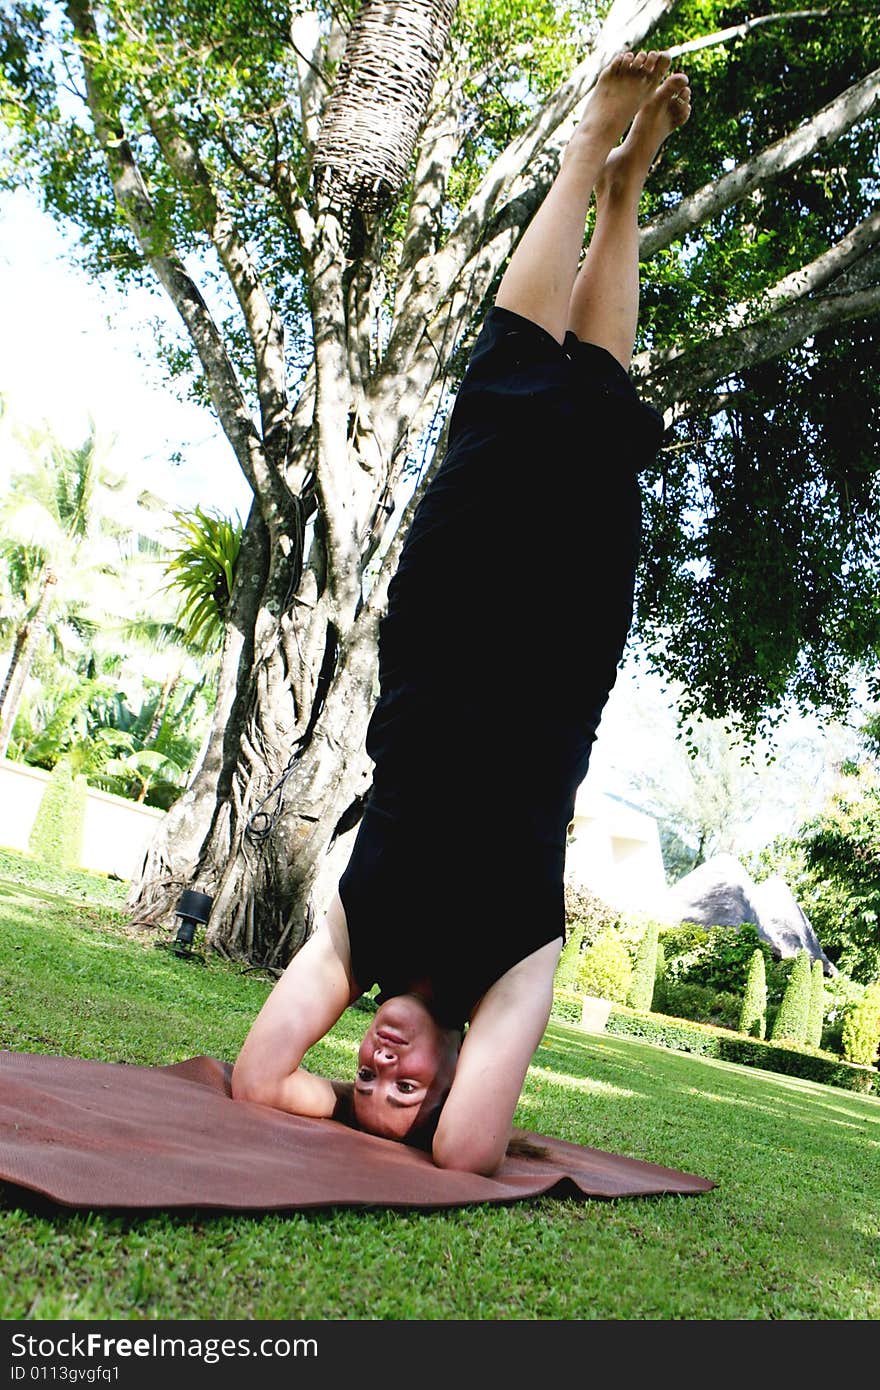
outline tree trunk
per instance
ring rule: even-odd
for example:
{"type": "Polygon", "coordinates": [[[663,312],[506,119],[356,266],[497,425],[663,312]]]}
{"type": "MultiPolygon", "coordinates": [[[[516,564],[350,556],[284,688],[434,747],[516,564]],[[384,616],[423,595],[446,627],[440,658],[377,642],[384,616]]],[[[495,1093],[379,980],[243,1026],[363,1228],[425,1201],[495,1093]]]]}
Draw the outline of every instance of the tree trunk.
{"type": "Polygon", "coordinates": [[[26,681],[33,661],[37,642],[46,625],[52,588],[57,582],[57,576],[50,570],[45,575],[38,605],[34,615],[17,633],[13,651],[0,696],[0,757],[5,757],[26,681]]]}
{"type": "MultiPolygon", "coordinates": [[[[388,550],[378,559],[411,441],[432,436],[450,361],[487,301],[491,285],[554,175],[566,136],[601,66],[622,46],[638,47],[677,0],[613,0],[592,52],[488,170],[452,230],[443,227],[444,195],[456,158],[456,124],[441,101],[416,168],[412,170],[413,97],[423,115],[437,66],[425,65],[422,38],[408,61],[404,33],[384,28],[374,53],[357,61],[372,77],[367,109],[394,112],[401,150],[374,147],[353,129],[360,91],[341,80],[321,112],[316,94],[328,49],[303,54],[300,100],[304,141],[313,157],[316,196],[302,194],[282,160],[272,173],[306,264],[315,356],[299,402],[287,407],[283,329],[195,145],[164,110],[150,111],[151,129],[182,187],[210,192],[191,213],[219,254],[254,346],[261,432],[203,297],[155,215],[147,184],[99,81],[89,77],[89,100],[119,202],[149,263],[179,311],[195,346],[218,418],[256,495],[239,558],[211,735],[190,787],[165,817],[129,897],[135,920],[157,925],[169,917],[181,889],[195,886],[215,899],[206,940],[228,956],[281,967],[296,952],[335,883],[326,866],[346,841],[370,780],[363,738],[372,707],[379,615],[417,493],[399,518],[388,550]],[[376,288],[393,258],[381,240],[382,207],[409,169],[414,195],[400,247],[390,324],[376,288]],[[374,78],[391,52],[395,59],[386,88],[374,78]],[[414,85],[399,104],[406,73],[414,85]],[[305,525],[314,526],[306,555],[305,525]]],[[[750,362],[807,336],[813,326],[789,306],[756,325],[732,326],[719,361],[712,341],[691,356],[649,362],[645,389],[666,406],[675,402],[680,374],[705,380],[722,378],[734,350],[750,362]]],[[[88,0],[68,0],[68,12],[85,40],[98,42],[88,0]]],[[[369,46],[370,18],[399,9],[367,0],[350,31],[369,46]]],[[[438,35],[452,12],[447,0],[412,2],[405,11],[435,17],[438,35]]]]}

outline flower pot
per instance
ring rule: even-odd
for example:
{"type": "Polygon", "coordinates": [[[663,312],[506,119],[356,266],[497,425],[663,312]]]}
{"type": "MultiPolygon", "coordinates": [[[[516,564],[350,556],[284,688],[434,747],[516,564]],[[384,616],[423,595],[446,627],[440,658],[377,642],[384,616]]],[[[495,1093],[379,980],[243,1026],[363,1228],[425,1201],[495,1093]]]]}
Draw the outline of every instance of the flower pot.
{"type": "Polygon", "coordinates": [[[585,1031],[594,1032],[604,1032],[612,1006],[612,1001],[591,995],[585,995],[582,1001],[581,1026],[585,1031]]]}

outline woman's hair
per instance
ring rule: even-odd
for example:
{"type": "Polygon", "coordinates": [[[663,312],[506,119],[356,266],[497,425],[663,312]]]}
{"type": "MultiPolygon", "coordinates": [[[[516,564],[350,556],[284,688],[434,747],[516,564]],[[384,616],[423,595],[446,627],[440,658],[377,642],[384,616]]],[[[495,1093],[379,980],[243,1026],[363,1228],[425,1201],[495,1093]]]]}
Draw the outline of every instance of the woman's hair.
{"type": "MultiPolygon", "coordinates": [[[[420,1114],[406,1135],[397,1141],[431,1154],[434,1138],[449,1090],[448,1089],[424,1116],[420,1114]]],[[[337,1101],[332,1118],[350,1128],[364,1132],[370,1132],[360,1125],[354,1111],[354,1086],[346,1083],[336,1083],[337,1101]]],[[[514,1130],[507,1145],[506,1156],[545,1159],[551,1156],[547,1148],[534,1142],[524,1130],[514,1130]]]]}

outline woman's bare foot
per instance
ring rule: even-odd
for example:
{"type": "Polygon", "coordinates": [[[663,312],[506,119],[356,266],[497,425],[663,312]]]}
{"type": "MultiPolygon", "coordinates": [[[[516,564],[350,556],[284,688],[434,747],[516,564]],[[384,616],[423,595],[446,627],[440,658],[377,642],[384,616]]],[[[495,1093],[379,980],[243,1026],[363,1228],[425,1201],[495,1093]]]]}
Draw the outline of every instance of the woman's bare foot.
{"type": "Polygon", "coordinates": [[[636,114],[625,140],[609,153],[604,167],[596,182],[596,196],[601,197],[606,194],[634,188],[640,191],[662,143],[672,132],[686,123],[691,112],[691,95],[687,76],[681,72],[669,75],[641,106],[636,114]]]}
{"type": "Polygon", "coordinates": [[[595,152],[596,144],[612,150],[637,114],[668,72],[671,62],[669,55],[663,52],[642,50],[637,53],[627,51],[616,55],[601,73],[592,92],[586,110],[565,151],[563,162],[581,150],[595,152]]]}

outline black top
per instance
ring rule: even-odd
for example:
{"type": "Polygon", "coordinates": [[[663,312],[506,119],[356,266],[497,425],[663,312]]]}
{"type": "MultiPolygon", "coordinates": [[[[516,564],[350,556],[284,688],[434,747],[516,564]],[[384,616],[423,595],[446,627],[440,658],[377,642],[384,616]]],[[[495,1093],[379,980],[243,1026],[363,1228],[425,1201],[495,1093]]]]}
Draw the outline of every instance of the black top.
{"type": "Polygon", "coordinates": [[[387,996],[422,984],[440,1021],[460,1025],[489,985],[520,959],[564,932],[563,876],[566,834],[601,714],[614,681],[630,623],[641,518],[637,470],[655,454],[663,419],[639,400],[628,374],[607,351],[568,335],[563,346],[529,319],[494,307],[483,324],[452,412],[446,457],[416,511],[389,592],[379,643],[380,696],[368,728],[366,748],[375,765],[373,789],[340,890],[348,921],[354,976],[364,990],[377,981],[387,996]]]}

